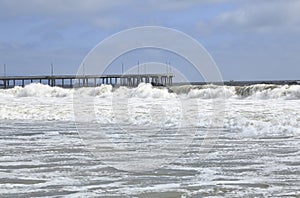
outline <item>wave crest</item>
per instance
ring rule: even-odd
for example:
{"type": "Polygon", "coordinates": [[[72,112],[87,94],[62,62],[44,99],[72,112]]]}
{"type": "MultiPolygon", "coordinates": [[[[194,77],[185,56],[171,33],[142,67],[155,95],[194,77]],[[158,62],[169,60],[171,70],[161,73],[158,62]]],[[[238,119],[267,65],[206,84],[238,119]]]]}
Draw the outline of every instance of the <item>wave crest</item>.
{"type": "MultiPolygon", "coordinates": [[[[166,99],[178,97],[190,98],[209,99],[221,98],[234,99],[289,99],[296,100],[300,99],[300,85],[283,85],[261,84],[246,86],[232,86],[210,85],[191,85],[175,86],[167,88],[163,87],[154,87],[150,84],[141,83],[137,88],[119,87],[115,88],[110,85],[103,85],[96,87],[86,87],[77,89],[76,92],[84,96],[109,97],[113,95],[119,97],[125,97],[132,98],[130,97],[143,98],[161,98],[166,99]]],[[[23,87],[17,87],[10,89],[0,90],[0,95],[4,97],[68,97],[73,95],[75,89],[68,89],[57,87],[50,87],[50,86],[37,83],[33,83],[23,87]]]]}

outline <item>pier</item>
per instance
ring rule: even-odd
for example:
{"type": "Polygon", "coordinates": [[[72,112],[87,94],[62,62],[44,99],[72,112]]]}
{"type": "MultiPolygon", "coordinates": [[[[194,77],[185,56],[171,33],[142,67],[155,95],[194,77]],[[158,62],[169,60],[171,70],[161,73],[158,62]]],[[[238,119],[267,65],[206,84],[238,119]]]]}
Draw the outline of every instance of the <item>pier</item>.
{"type": "Polygon", "coordinates": [[[4,89],[11,88],[16,86],[20,86],[24,87],[31,83],[39,83],[47,85],[54,87],[55,86],[66,88],[87,87],[95,87],[104,84],[108,84],[116,86],[123,86],[134,87],[138,86],[142,82],[160,86],[171,86],[173,82],[172,81],[174,74],[127,74],[125,75],[64,75],[42,76],[6,76],[0,77],[0,88],[4,89]]]}

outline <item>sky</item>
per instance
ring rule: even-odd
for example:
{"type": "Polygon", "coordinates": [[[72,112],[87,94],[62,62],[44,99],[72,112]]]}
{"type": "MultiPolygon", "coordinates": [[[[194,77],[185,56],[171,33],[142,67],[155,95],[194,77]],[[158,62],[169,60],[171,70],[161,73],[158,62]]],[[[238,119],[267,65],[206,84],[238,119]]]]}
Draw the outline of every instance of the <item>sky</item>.
{"type": "MultiPolygon", "coordinates": [[[[0,0],[0,75],[4,75],[4,63],[6,67],[6,75],[30,75],[49,74],[52,63],[56,74],[76,74],[79,66],[88,52],[104,39],[122,30],[142,26],[160,26],[177,29],[191,36],[204,46],[211,55],[218,66],[224,80],[267,80],[300,79],[300,0],[271,0],[267,1],[255,0],[168,0],[124,0],[120,1],[109,0],[0,0]]],[[[192,70],[185,69],[186,65],[177,58],[167,53],[155,59],[155,61],[164,63],[169,60],[178,70],[187,70],[186,76],[194,81],[198,80],[193,74],[192,70]]],[[[119,66],[121,61],[128,67],[138,60],[142,63],[147,59],[141,54],[136,53],[115,63],[119,66]]]]}

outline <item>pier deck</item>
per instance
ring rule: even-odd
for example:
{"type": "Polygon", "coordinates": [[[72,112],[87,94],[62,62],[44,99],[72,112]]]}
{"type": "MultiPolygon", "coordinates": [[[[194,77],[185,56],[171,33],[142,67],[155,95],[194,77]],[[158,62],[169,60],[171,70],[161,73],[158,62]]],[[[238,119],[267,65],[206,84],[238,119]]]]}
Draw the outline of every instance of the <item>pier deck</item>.
{"type": "Polygon", "coordinates": [[[0,88],[4,89],[13,87],[17,86],[21,86],[23,87],[31,83],[37,83],[46,84],[50,86],[57,86],[65,88],[82,87],[94,87],[103,84],[119,85],[122,86],[134,87],[138,86],[138,84],[142,82],[165,86],[171,86],[173,82],[172,83],[173,74],[127,74],[125,75],[64,75],[42,76],[6,76],[0,77],[0,88]]]}

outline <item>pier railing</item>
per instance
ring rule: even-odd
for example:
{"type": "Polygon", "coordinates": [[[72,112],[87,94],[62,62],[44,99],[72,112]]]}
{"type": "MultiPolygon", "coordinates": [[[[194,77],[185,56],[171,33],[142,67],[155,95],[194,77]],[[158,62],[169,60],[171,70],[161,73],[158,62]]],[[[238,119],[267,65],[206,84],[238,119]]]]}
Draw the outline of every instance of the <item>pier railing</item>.
{"type": "Polygon", "coordinates": [[[46,84],[50,86],[57,86],[65,88],[82,87],[93,87],[98,86],[102,84],[109,84],[117,86],[122,86],[135,87],[142,82],[147,83],[151,83],[155,85],[166,86],[172,86],[174,74],[127,74],[125,75],[65,75],[43,76],[10,76],[0,77],[0,88],[11,88],[17,86],[21,86],[23,87],[31,83],[37,83],[46,84]]]}

